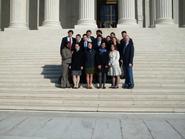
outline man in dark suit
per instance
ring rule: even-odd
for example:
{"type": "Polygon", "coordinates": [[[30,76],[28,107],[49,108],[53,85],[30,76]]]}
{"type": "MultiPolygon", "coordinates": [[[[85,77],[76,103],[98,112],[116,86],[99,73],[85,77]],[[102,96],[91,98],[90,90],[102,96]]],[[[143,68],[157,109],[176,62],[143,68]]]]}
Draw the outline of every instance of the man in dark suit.
{"type": "MultiPolygon", "coordinates": [[[[118,47],[118,50],[120,54],[120,66],[122,69],[122,73],[121,78],[124,79],[125,77],[125,68],[123,64],[123,60],[121,58],[123,54],[126,41],[127,32],[125,31],[123,31],[121,32],[122,38],[120,41],[120,43],[118,47]]],[[[131,38],[129,38],[129,42],[133,44],[133,42],[131,38]]]]}
{"type": "Polygon", "coordinates": [[[88,39],[87,34],[83,34],[83,37],[80,43],[80,48],[83,52],[87,50],[88,46],[88,39]]]}
{"type": "Polygon", "coordinates": [[[70,50],[73,51],[74,50],[75,42],[76,44],[76,40],[73,36],[72,38],[73,34],[73,30],[69,30],[68,32],[68,36],[62,38],[62,40],[60,48],[60,53],[61,55],[61,51],[65,46],[65,44],[69,44],[70,50]]]}
{"type": "Polygon", "coordinates": [[[95,38],[92,36],[92,31],[91,30],[87,30],[86,32],[88,40],[88,42],[92,42],[93,43],[95,38]]]}
{"type": "Polygon", "coordinates": [[[123,86],[124,88],[131,89],[134,87],[133,71],[132,67],[133,69],[133,64],[134,52],[134,48],[133,41],[128,37],[130,36],[126,35],[125,38],[124,46],[121,46],[124,48],[119,50],[123,51],[121,53],[121,59],[123,63],[123,67],[125,68],[123,68],[125,75],[125,84],[123,86]]]}

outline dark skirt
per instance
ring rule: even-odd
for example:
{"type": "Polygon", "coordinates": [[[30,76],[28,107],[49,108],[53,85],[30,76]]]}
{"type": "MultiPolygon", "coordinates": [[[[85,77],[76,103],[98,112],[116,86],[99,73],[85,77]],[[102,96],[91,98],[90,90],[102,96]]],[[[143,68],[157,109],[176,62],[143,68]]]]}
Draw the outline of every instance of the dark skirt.
{"type": "Polygon", "coordinates": [[[81,76],[82,73],[81,70],[72,70],[72,75],[79,76],[81,76]]]}
{"type": "Polygon", "coordinates": [[[94,68],[86,68],[85,71],[86,74],[94,74],[95,70],[94,68]]]}

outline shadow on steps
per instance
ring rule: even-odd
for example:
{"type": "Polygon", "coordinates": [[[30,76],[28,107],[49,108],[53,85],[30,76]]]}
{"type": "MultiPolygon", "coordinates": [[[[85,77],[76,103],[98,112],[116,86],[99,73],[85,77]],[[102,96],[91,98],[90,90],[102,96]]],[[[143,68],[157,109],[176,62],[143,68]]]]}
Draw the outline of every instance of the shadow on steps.
{"type": "Polygon", "coordinates": [[[62,72],[62,70],[61,65],[45,65],[41,68],[43,69],[41,73],[42,76],[43,74],[44,78],[49,79],[50,79],[50,82],[55,84],[55,87],[60,87],[61,78],[62,72]]]}

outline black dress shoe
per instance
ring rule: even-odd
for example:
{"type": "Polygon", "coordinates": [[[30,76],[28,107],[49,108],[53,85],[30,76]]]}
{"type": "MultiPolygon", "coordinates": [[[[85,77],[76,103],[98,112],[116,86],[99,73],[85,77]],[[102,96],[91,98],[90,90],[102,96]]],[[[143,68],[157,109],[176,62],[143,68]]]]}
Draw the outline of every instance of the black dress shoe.
{"type": "Polygon", "coordinates": [[[111,89],[115,88],[115,86],[112,86],[108,88],[113,88],[111,89]]]}
{"type": "Polygon", "coordinates": [[[126,89],[129,87],[126,83],[125,85],[124,83],[123,88],[127,88],[126,89]]]}
{"type": "Polygon", "coordinates": [[[133,89],[134,87],[134,85],[130,85],[130,87],[129,85],[127,89],[133,89]]]}

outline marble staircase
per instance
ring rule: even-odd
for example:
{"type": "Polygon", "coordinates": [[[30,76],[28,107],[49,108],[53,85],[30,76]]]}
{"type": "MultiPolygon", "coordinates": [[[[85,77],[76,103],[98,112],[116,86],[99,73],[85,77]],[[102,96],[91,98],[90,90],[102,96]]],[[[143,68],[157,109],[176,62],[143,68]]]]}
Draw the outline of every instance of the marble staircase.
{"type": "MultiPolygon", "coordinates": [[[[44,30],[34,31],[10,31],[0,32],[0,110],[23,110],[46,111],[77,111],[116,112],[185,112],[185,29],[177,28],[170,28],[140,29],[128,28],[127,31],[134,41],[135,47],[134,70],[135,88],[131,90],[126,90],[121,88],[121,83],[119,89],[108,89],[111,84],[107,84],[107,90],[96,89],[88,90],[84,88],[81,88],[77,90],[71,89],[62,89],[57,87],[57,81],[60,74],[61,67],[60,66],[61,60],[59,52],[61,38],[66,34],[67,30],[57,31],[59,30],[52,30],[48,31],[44,30]]],[[[112,31],[114,31],[120,39],[120,29],[102,29],[104,37],[112,31]]],[[[73,32],[83,34],[84,30],[76,30],[73,32]]]]}

